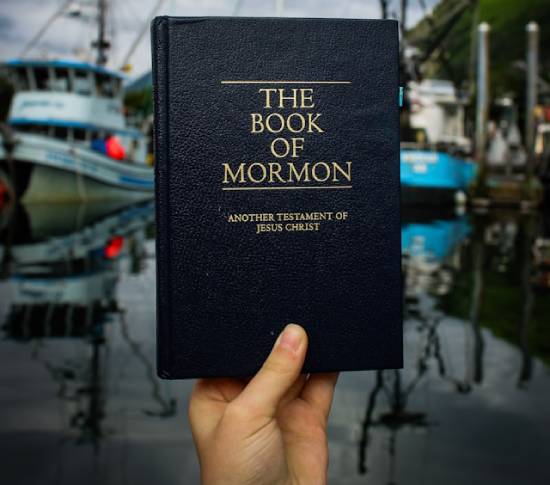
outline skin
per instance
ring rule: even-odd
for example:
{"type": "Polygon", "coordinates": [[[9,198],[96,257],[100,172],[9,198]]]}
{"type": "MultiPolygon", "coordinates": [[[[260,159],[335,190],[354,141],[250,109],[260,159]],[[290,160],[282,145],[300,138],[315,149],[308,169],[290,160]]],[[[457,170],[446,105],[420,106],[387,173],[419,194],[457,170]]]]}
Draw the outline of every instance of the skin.
{"type": "Polygon", "coordinates": [[[313,374],[308,376],[300,374],[307,349],[307,335],[301,326],[291,324],[286,326],[276,342],[269,356],[259,371],[248,383],[243,380],[227,378],[198,380],[192,392],[189,408],[189,416],[193,437],[198,453],[203,485],[268,485],[321,485],[327,483],[328,451],[326,428],[338,374],[313,374]]]}

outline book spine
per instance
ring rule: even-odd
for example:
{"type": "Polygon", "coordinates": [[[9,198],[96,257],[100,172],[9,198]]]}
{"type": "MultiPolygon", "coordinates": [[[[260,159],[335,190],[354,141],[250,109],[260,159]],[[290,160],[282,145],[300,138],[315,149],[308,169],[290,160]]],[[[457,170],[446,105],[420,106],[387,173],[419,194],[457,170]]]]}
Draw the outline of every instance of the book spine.
{"type": "Polygon", "coordinates": [[[156,242],[157,300],[157,373],[160,378],[170,378],[171,371],[170,304],[170,269],[169,265],[170,251],[169,220],[167,220],[169,212],[168,189],[169,174],[168,107],[168,93],[169,19],[165,17],[157,17],[152,21],[151,28],[154,113],[154,125],[153,138],[155,166],[155,191],[156,229],[157,233],[156,242]]]}

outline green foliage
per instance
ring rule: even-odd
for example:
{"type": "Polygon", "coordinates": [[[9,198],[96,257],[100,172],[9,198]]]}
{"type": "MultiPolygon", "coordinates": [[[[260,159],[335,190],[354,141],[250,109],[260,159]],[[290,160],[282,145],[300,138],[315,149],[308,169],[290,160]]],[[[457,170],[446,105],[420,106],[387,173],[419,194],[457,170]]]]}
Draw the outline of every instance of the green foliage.
{"type": "MultiPolygon", "coordinates": [[[[520,346],[520,324],[527,300],[526,291],[534,291],[534,300],[531,314],[527,327],[527,343],[530,353],[547,363],[550,363],[550,328],[548,317],[550,313],[550,300],[547,293],[542,292],[538,293],[533,289],[527,290],[521,287],[521,283],[515,275],[519,270],[519,265],[514,271],[503,274],[486,268],[483,273],[483,293],[480,317],[480,324],[491,331],[494,335],[507,341],[516,346],[520,346]]],[[[444,311],[448,314],[469,321],[472,303],[473,281],[473,270],[457,273],[453,291],[445,297],[443,304],[444,311]]]]}
{"type": "MultiPolygon", "coordinates": [[[[477,24],[484,21],[489,23],[491,27],[490,43],[491,59],[491,88],[493,97],[510,93],[523,94],[525,75],[523,71],[514,65],[517,61],[524,61],[526,46],[526,24],[531,21],[538,21],[541,31],[540,43],[541,55],[541,74],[550,71],[550,51],[544,48],[550,43],[550,10],[548,0],[479,0],[477,9],[473,6],[469,7],[452,29],[441,45],[441,51],[449,66],[449,70],[445,66],[445,62],[440,56],[434,55],[427,66],[427,76],[451,78],[458,86],[469,80],[474,71],[470,69],[472,42],[477,24]]],[[[443,0],[434,10],[432,17],[433,25],[428,19],[424,19],[408,33],[408,38],[412,44],[423,50],[434,40],[443,29],[440,25],[452,10],[459,4],[462,0],[443,0]]]]}
{"type": "Polygon", "coordinates": [[[152,89],[150,86],[141,90],[135,91],[131,91],[126,94],[124,98],[124,104],[127,108],[131,114],[137,115],[141,117],[145,117],[152,113],[153,109],[152,100],[152,89]]]}

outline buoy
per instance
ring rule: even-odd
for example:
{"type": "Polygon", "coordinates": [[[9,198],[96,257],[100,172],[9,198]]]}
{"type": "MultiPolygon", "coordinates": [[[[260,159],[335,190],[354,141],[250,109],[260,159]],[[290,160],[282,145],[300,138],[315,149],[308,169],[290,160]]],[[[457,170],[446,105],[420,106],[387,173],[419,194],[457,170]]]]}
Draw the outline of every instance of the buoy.
{"type": "Polygon", "coordinates": [[[117,137],[111,136],[106,139],[105,145],[106,143],[106,152],[107,156],[117,160],[123,160],[125,157],[125,151],[123,146],[120,142],[117,137]]]}
{"type": "Polygon", "coordinates": [[[120,142],[117,137],[113,136],[109,136],[104,140],[93,140],[91,144],[92,149],[104,154],[111,158],[118,160],[123,160],[125,157],[125,151],[124,147],[120,142]]]}
{"type": "Polygon", "coordinates": [[[107,259],[113,259],[119,256],[122,250],[124,242],[124,238],[121,236],[113,236],[107,243],[104,248],[104,254],[107,259]]]}

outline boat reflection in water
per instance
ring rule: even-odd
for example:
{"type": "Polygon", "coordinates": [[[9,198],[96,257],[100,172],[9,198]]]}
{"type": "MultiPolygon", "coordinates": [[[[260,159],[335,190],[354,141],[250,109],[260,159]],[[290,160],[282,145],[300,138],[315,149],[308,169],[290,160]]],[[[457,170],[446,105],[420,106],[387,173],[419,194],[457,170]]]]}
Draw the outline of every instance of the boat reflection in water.
{"type": "Polygon", "coordinates": [[[533,483],[550,478],[550,472],[543,458],[550,448],[536,427],[550,425],[550,419],[542,411],[550,402],[550,381],[548,372],[550,359],[550,326],[548,236],[538,216],[501,213],[471,217],[439,218],[405,217],[402,233],[405,312],[405,370],[375,371],[359,432],[358,470],[360,474],[370,474],[376,483],[533,483]],[[507,463],[510,474],[506,476],[492,467],[507,463]]]}
{"type": "MultiPolygon", "coordinates": [[[[549,228],[539,216],[498,213],[473,216],[405,211],[402,226],[405,369],[341,374],[329,424],[330,484],[496,483],[500,484],[545,483],[549,475],[547,463],[550,447],[543,432],[550,426],[550,321],[550,247],[549,228]]],[[[184,412],[193,381],[159,381],[155,375],[155,289],[154,206],[150,203],[119,207],[108,205],[5,206],[0,223],[0,241],[0,319],[4,338],[0,340],[0,453],[3,458],[3,483],[97,484],[127,482],[138,484],[198,483],[198,466],[184,412]]]]}
{"type": "Polygon", "coordinates": [[[156,406],[143,410],[150,416],[172,416],[175,412],[175,400],[162,397],[151,360],[132,337],[125,310],[117,301],[117,285],[122,274],[139,275],[154,253],[147,241],[151,241],[154,218],[154,204],[150,201],[133,206],[120,208],[112,204],[78,205],[56,205],[54,210],[48,205],[18,206],[7,211],[2,232],[3,245],[0,249],[3,276],[2,301],[8,302],[3,317],[4,337],[29,345],[30,359],[43,365],[56,388],[56,397],[65,404],[64,408],[68,413],[65,423],[73,431],[69,436],[77,443],[91,442],[97,450],[101,440],[113,431],[103,428],[108,396],[110,367],[107,341],[110,326],[117,325],[119,334],[138,361],[143,364],[156,406]]]}

